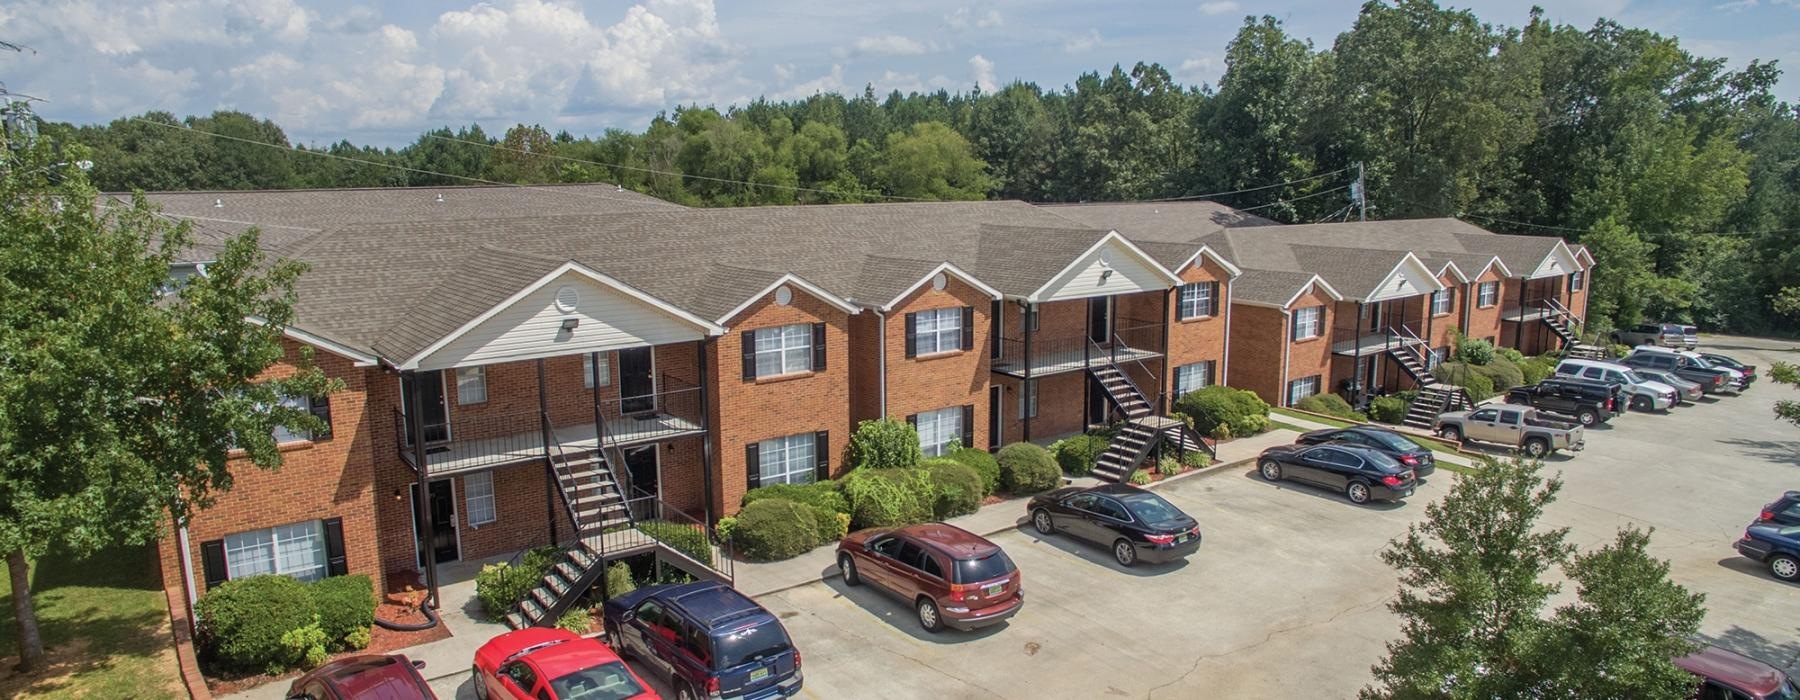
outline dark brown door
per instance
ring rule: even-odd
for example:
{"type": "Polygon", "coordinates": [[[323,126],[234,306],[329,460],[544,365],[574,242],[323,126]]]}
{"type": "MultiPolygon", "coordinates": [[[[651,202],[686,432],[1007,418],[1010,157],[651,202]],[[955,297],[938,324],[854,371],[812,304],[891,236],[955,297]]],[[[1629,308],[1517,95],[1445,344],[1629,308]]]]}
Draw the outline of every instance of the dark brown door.
{"type": "Polygon", "coordinates": [[[1112,329],[1110,309],[1110,297],[1095,297],[1088,300],[1089,338],[1103,345],[1108,342],[1112,334],[1112,329]]]}
{"type": "MultiPolygon", "coordinates": [[[[411,398],[415,385],[423,394],[421,401],[423,405],[423,425],[427,444],[449,440],[449,426],[442,371],[424,371],[413,374],[402,374],[402,413],[410,411],[412,406],[411,398]]],[[[411,446],[413,439],[413,425],[409,413],[406,422],[406,443],[411,446]]]]}
{"type": "Polygon", "coordinates": [[[652,347],[640,347],[618,351],[620,379],[621,411],[626,414],[645,412],[655,410],[652,347]]]}
{"type": "MultiPolygon", "coordinates": [[[[415,522],[415,529],[423,535],[424,542],[419,548],[420,566],[424,565],[425,552],[431,551],[438,563],[451,562],[460,559],[457,538],[455,504],[450,479],[428,483],[430,498],[426,506],[428,523],[422,526],[415,522]]],[[[413,484],[412,491],[415,502],[418,497],[417,485],[413,484]]]]}

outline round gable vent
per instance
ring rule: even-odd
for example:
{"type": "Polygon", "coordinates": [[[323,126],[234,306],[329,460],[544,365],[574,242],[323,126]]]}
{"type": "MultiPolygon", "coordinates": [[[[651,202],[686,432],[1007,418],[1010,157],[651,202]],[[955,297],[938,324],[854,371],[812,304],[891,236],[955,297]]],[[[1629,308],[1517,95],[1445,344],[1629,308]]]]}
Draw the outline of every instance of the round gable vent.
{"type": "Polygon", "coordinates": [[[565,314],[574,312],[580,302],[578,289],[572,286],[563,286],[556,291],[554,304],[558,310],[565,314]]]}
{"type": "Polygon", "coordinates": [[[784,285],[778,288],[775,292],[775,300],[778,305],[786,306],[790,304],[792,300],[792,293],[789,287],[784,285]]]}
{"type": "Polygon", "coordinates": [[[947,285],[947,277],[945,273],[940,272],[935,275],[932,280],[932,285],[934,290],[943,290],[947,285]]]}
{"type": "Polygon", "coordinates": [[[1111,251],[1105,250],[1101,250],[1098,254],[1098,262],[1103,267],[1111,267],[1112,259],[1111,251]]]}

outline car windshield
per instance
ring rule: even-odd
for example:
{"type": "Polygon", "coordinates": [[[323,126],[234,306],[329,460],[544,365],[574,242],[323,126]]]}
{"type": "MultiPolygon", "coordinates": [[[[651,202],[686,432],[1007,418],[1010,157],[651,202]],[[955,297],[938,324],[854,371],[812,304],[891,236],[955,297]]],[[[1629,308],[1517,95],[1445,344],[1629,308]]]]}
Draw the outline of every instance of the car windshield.
{"type": "Polygon", "coordinates": [[[565,700],[622,700],[642,694],[644,690],[635,680],[624,665],[618,661],[610,661],[564,675],[549,682],[558,698],[565,700]]]}
{"type": "Polygon", "coordinates": [[[1137,519],[1146,523],[1162,523],[1180,520],[1185,516],[1180,510],[1159,496],[1152,494],[1143,494],[1124,500],[1126,506],[1137,519]]]}
{"type": "Polygon", "coordinates": [[[1386,448],[1397,451],[1409,451],[1419,446],[1402,436],[1387,432],[1376,431],[1363,434],[1386,448]]]}
{"type": "Polygon", "coordinates": [[[1705,369],[1713,369],[1712,364],[1703,358],[1695,356],[1686,356],[1686,359],[1695,366],[1705,369]]]}
{"type": "Polygon", "coordinates": [[[955,564],[957,583],[974,583],[998,578],[1009,575],[1015,568],[1013,564],[1003,551],[996,551],[984,557],[957,560],[955,564]]]}
{"type": "Polygon", "coordinates": [[[728,632],[715,638],[715,648],[718,656],[719,668],[726,669],[778,655],[793,647],[783,627],[773,619],[728,632]]]}
{"type": "Polygon", "coordinates": [[[1783,677],[1781,684],[1776,690],[1764,696],[1764,700],[1800,700],[1800,688],[1797,688],[1792,679],[1783,677]]]}

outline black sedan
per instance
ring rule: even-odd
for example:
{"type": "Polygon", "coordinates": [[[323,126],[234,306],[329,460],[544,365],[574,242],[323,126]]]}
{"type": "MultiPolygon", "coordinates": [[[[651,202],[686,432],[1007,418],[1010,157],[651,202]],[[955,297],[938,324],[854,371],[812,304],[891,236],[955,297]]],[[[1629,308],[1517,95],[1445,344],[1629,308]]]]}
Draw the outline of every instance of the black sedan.
{"type": "Polygon", "coordinates": [[[1061,533],[1109,546],[1116,561],[1123,566],[1131,566],[1140,561],[1162,563],[1187,556],[1200,547],[1201,535],[1196,521],[1158,495],[1129,484],[1104,484],[1093,487],[1065,487],[1037,495],[1029,501],[1028,510],[1034,528],[1042,535],[1061,533]]]}
{"type": "Polygon", "coordinates": [[[1279,481],[1285,479],[1309,483],[1343,492],[1352,503],[1361,504],[1374,500],[1396,501],[1412,494],[1417,481],[1413,470],[1385,454],[1369,448],[1339,443],[1277,446],[1266,449],[1258,458],[1258,472],[1267,481],[1279,481]]]}
{"type": "Polygon", "coordinates": [[[1435,458],[1430,450],[1395,431],[1372,426],[1362,425],[1343,428],[1331,428],[1312,431],[1302,434],[1295,443],[1309,445],[1336,442],[1368,448],[1385,454],[1403,465],[1412,469],[1419,478],[1427,477],[1435,472],[1435,458]]]}

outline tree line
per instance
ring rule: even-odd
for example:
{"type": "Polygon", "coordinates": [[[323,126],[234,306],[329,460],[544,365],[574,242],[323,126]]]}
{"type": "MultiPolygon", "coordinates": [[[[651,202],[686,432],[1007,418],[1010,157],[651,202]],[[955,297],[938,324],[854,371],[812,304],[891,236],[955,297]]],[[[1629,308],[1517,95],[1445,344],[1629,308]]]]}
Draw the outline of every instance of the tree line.
{"type": "Polygon", "coordinates": [[[310,149],[412,170],[308,156],[143,123],[153,121],[257,141],[289,143],[278,124],[236,111],[180,118],[163,111],[91,126],[53,125],[94,150],[93,182],[106,191],[467,184],[473,179],[512,183],[605,181],[695,207],[997,197],[1045,202],[1134,200],[1202,195],[1280,221],[1299,224],[1346,217],[1347,184],[1364,165],[1372,218],[1458,216],[1497,232],[1563,236],[1588,246],[1599,263],[1593,280],[1590,329],[1646,319],[1688,321],[1722,331],[1792,334],[1800,327],[1800,116],[1772,93],[1780,72],[1771,61],[1739,68],[1685,51],[1675,38],[1605,20],[1585,28],[1551,22],[1534,9],[1521,27],[1496,24],[1428,0],[1371,1],[1329,48],[1296,38],[1275,17],[1248,17],[1229,45],[1218,86],[1183,85],[1156,62],[1084,74],[1059,90],[1019,81],[995,91],[836,94],[718,108],[692,105],[657,116],[643,132],[614,129],[584,137],[521,124],[495,136],[475,126],[431,130],[398,150],[340,142],[310,149]]]}

